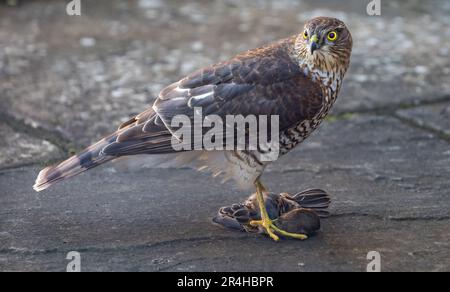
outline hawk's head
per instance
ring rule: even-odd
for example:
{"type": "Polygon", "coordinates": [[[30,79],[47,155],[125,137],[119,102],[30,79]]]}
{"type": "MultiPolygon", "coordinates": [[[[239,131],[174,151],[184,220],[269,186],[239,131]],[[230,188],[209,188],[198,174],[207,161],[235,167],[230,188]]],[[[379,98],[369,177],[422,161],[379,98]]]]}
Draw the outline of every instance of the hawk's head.
{"type": "Polygon", "coordinates": [[[302,63],[308,64],[311,68],[323,71],[335,71],[339,69],[346,71],[349,65],[352,46],[352,37],[350,32],[344,23],[336,18],[324,17],[318,17],[312,19],[305,24],[304,31],[298,37],[296,41],[296,49],[302,63]]]}

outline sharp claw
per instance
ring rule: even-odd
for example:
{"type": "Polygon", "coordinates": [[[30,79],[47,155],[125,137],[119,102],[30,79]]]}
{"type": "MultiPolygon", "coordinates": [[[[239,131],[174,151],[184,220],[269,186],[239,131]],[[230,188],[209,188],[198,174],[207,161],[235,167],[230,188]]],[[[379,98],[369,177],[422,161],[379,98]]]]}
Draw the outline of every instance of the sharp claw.
{"type": "Polygon", "coordinates": [[[275,241],[279,241],[281,239],[271,231],[269,232],[270,229],[267,229],[270,237],[275,241]]]}
{"type": "Polygon", "coordinates": [[[264,194],[266,190],[258,178],[255,182],[256,191],[256,196],[259,207],[261,214],[261,220],[254,220],[250,221],[250,226],[258,226],[258,225],[262,226],[267,233],[273,240],[277,241],[281,238],[275,234],[275,232],[285,237],[289,237],[304,240],[308,238],[306,235],[300,234],[290,233],[280,229],[273,223],[268,214],[264,198],[264,194]]]}
{"type": "Polygon", "coordinates": [[[280,229],[275,226],[271,227],[278,233],[283,236],[287,237],[296,238],[294,239],[304,240],[308,239],[308,236],[303,234],[299,234],[286,232],[280,229]]]}
{"type": "Polygon", "coordinates": [[[294,239],[305,240],[309,237],[303,234],[290,233],[282,230],[275,226],[272,222],[268,223],[267,223],[262,220],[256,220],[254,221],[250,221],[250,225],[255,227],[256,226],[262,226],[267,233],[274,241],[278,241],[280,240],[279,236],[276,235],[275,232],[278,233],[283,236],[287,237],[296,238],[294,239]]]}
{"type": "Polygon", "coordinates": [[[252,220],[254,221],[250,221],[249,224],[254,227],[258,226],[259,225],[263,225],[262,221],[260,220],[252,220]]]}

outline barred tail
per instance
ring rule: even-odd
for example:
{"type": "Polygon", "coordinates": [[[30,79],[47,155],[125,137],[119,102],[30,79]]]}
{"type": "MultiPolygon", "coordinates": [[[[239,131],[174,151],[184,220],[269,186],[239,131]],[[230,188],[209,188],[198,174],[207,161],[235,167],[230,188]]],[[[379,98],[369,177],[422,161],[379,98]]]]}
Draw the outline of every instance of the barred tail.
{"type": "Polygon", "coordinates": [[[103,155],[102,151],[106,146],[116,141],[117,137],[117,134],[113,134],[90,146],[80,153],[71,157],[68,159],[57,165],[48,167],[42,170],[39,174],[33,187],[35,191],[39,192],[44,190],[56,183],[79,174],[87,170],[95,167],[116,158],[112,156],[103,155]]]}
{"type": "Polygon", "coordinates": [[[312,190],[307,190],[296,194],[291,197],[303,208],[310,209],[314,210],[321,218],[329,217],[330,213],[328,209],[331,203],[331,199],[329,195],[325,191],[318,189],[310,189],[312,190]]]}

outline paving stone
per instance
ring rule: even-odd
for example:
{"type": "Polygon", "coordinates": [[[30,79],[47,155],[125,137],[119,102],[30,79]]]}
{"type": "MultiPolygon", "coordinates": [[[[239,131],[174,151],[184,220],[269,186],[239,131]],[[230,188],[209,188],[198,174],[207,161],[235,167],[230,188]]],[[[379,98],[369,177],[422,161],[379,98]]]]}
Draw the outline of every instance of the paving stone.
{"type": "MultiPolygon", "coordinates": [[[[306,242],[290,242],[275,243],[268,241],[262,241],[258,238],[238,236],[231,234],[224,236],[193,237],[185,241],[181,240],[167,241],[154,245],[147,243],[124,247],[96,248],[80,249],[82,271],[170,271],[181,272],[204,271],[289,271],[297,272],[320,271],[350,271],[365,272],[368,262],[366,258],[368,251],[379,251],[382,256],[382,271],[427,271],[448,272],[450,268],[448,261],[448,236],[443,236],[440,231],[448,225],[449,221],[435,222],[374,223],[371,219],[351,218],[337,219],[332,222],[324,221],[324,229],[327,233],[320,234],[306,242]],[[354,228],[356,219],[361,227],[365,229],[354,228]],[[390,241],[384,241],[387,236],[390,241]],[[348,234],[355,231],[354,235],[348,234]]],[[[79,247],[68,244],[60,250],[44,250],[32,253],[22,250],[0,255],[0,266],[6,262],[10,263],[6,270],[47,271],[65,271],[68,262],[65,258],[68,252],[79,247]]],[[[147,232],[144,225],[138,230],[127,231],[128,233],[147,232]]]]}
{"type": "Polygon", "coordinates": [[[420,126],[425,126],[445,134],[445,135],[450,136],[450,103],[441,103],[427,106],[417,107],[409,109],[401,110],[397,111],[397,113],[400,117],[405,118],[414,122],[420,126]]]}
{"type": "Polygon", "coordinates": [[[382,255],[382,266],[384,271],[450,271],[449,188],[449,163],[442,154],[449,144],[429,133],[409,127],[392,118],[373,116],[354,116],[328,123],[302,147],[296,150],[266,173],[264,179],[270,189],[277,192],[286,191],[293,192],[315,187],[327,189],[333,196],[332,217],[324,220],[322,231],[316,236],[305,242],[290,240],[275,243],[264,237],[229,231],[214,225],[210,221],[219,207],[240,201],[250,194],[237,189],[231,182],[224,185],[206,175],[187,169],[150,169],[138,172],[119,171],[110,167],[99,168],[57,185],[42,193],[35,193],[31,188],[38,170],[36,166],[0,171],[0,223],[0,270],[65,271],[67,251],[79,251],[82,256],[82,267],[88,271],[365,271],[367,263],[366,256],[369,251],[379,251],[382,255]]]}
{"type": "Polygon", "coordinates": [[[4,168],[37,163],[43,163],[58,156],[62,157],[60,150],[56,146],[45,140],[39,139],[20,132],[15,131],[5,124],[0,123],[0,147],[0,169],[4,168]]]}

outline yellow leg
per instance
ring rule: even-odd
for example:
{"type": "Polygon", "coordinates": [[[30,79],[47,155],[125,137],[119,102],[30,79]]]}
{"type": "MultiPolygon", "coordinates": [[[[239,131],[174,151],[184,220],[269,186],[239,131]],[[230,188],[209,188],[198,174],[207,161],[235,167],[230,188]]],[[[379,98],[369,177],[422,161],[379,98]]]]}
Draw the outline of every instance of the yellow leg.
{"type": "Polygon", "coordinates": [[[266,208],[263,194],[266,190],[262,184],[259,179],[255,183],[256,189],[257,199],[261,214],[261,220],[253,221],[250,222],[250,225],[255,226],[260,225],[266,230],[268,234],[273,240],[278,241],[279,237],[275,233],[275,232],[283,236],[288,237],[304,240],[308,238],[306,235],[302,234],[289,233],[280,229],[274,225],[272,220],[269,217],[266,208]]]}

